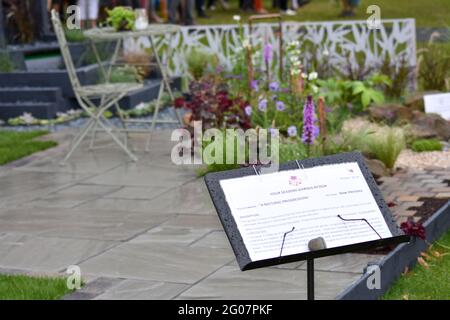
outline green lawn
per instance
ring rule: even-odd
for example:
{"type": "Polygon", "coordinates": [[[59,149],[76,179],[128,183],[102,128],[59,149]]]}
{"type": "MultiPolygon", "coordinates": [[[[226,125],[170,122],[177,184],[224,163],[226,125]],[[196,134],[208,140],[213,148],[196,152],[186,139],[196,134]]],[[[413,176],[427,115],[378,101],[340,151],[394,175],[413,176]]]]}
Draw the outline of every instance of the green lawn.
{"type": "Polygon", "coordinates": [[[47,134],[47,131],[14,132],[12,131],[0,131],[0,165],[3,165],[13,161],[24,157],[39,151],[47,149],[53,147],[57,145],[57,143],[53,141],[37,141],[32,139],[47,134]]]}
{"type": "Polygon", "coordinates": [[[428,267],[418,263],[410,272],[398,279],[385,295],[382,299],[391,300],[407,299],[412,300],[450,300],[450,230],[443,237],[428,250],[423,258],[428,267]],[[437,257],[434,253],[437,251],[441,255],[437,257]]]}
{"type": "Polygon", "coordinates": [[[31,277],[19,275],[0,275],[0,300],[54,300],[59,299],[70,292],[72,291],[67,288],[66,279],[62,278],[31,277]]]}
{"type": "MultiPolygon", "coordinates": [[[[362,0],[355,17],[344,19],[359,20],[366,20],[369,15],[365,12],[368,6],[374,4],[379,6],[381,10],[381,17],[384,19],[401,18],[415,18],[417,26],[422,27],[445,27],[450,25],[450,0],[434,0],[430,1],[418,0],[362,0]]],[[[340,13],[340,7],[334,1],[326,0],[312,0],[309,4],[301,8],[296,16],[292,17],[285,17],[285,21],[331,21],[342,20],[343,18],[338,17],[340,13]]],[[[238,1],[234,0],[230,0],[230,9],[225,11],[219,6],[216,10],[208,13],[214,18],[208,19],[198,19],[198,24],[225,24],[234,23],[232,16],[237,14],[242,16],[244,23],[249,15],[238,10],[238,1]]],[[[264,0],[265,8],[271,12],[275,12],[271,7],[272,0],[264,0]]]]}

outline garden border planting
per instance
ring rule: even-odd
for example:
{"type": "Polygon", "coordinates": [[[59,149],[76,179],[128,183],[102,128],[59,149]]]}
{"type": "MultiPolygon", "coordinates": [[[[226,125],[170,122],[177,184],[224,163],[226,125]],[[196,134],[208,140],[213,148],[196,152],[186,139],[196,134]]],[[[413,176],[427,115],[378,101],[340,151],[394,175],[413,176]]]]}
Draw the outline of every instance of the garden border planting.
{"type": "Polygon", "coordinates": [[[423,225],[426,231],[426,241],[420,239],[416,237],[412,238],[411,242],[398,245],[394,250],[381,260],[378,264],[381,270],[381,289],[368,289],[367,282],[370,274],[365,274],[358,280],[342,292],[335,298],[338,300],[375,300],[381,297],[388,290],[390,285],[399,277],[406,267],[411,268],[416,262],[417,258],[421,252],[425,251],[430,243],[436,240],[450,228],[450,219],[448,219],[450,212],[450,201],[441,208],[429,219],[423,225]]]}

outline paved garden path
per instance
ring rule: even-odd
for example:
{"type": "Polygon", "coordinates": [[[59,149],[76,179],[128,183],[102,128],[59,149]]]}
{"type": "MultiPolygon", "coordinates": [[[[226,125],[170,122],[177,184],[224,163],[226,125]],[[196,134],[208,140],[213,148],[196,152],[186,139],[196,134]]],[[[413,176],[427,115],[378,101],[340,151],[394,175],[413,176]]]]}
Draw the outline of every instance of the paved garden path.
{"type": "MultiPolygon", "coordinates": [[[[78,265],[87,284],[83,289],[68,297],[72,299],[217,299],[306,299],[306,265],[302,262],[243,272],[237,266],[234,256],[212,204],[202,179],[197,177],[196,168],[175,166],[171,163],[170,153],[174,143],[170,142],[170,131],[159,131],[153,137],[150,154],[142,152],[146,137],[142,135],[133,136],[131,142],[140,159],[138,163],[133,163],[105,137],[101,137],[98,144],[105,148],[88,151],[86,142],[65,167],[58,165],[70,141],[71,131],[63,131],[49,136],[61,142],[58,147],[22,160],[6,167],[0,167],[0,272],[55,275],[64,273],[69,265],[78,265]]],[[[331,299],[361,276],[366,262],[379,260],[382,256],[359,254],[348,254],[316,260],[316,297],[322,299],[331,299]]]]}

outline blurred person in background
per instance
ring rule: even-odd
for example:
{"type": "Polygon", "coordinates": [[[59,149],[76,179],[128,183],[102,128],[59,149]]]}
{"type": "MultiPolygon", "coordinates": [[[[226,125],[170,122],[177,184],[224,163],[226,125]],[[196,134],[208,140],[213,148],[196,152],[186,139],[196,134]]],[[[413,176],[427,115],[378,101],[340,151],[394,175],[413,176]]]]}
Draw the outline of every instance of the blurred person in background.
{"type": "Polygon", "coordinates": [[[197,17],[202,18],[209,18],[211,17],[207,15],[205,11],[205,0],[195,0],[195,6],[197,13],[197,17]]]}
{"type": "MultiPolygon", "coordinates": [[[[216,0],[208,0],[208,9],[214,11],[216,8],[216,0]]],[[[224,10],[228,10],[229,9],[229,5],[228,0],[219,0],[219,2],[221,6],[224,10]]]]}
{"type": "Polygon", "coordinates": [[[89,22],[90,26],[95,27],[93,28],[97,27],[97,21],[99,13],[99,0],[78,0],[78,3],[77,3],[80,8],[80,13],[81,27],[83,28],[87,26],[86,22],[89,22]]]}
{"type": "Polygon", "coordinates": [[[341,0],[342,10],[340,17],[351,17],[355,16],[355,12],[360,3],[360,0],[341,0]]]}
{"type": "Polygon", "coordinates": [[[168,8],[169,23],[176,24],[178,21],[178,12],[180,19],[180,23],[186,25],[190,26],[195,24],[193,14],[194,0],[170,0],[168,8]]]}

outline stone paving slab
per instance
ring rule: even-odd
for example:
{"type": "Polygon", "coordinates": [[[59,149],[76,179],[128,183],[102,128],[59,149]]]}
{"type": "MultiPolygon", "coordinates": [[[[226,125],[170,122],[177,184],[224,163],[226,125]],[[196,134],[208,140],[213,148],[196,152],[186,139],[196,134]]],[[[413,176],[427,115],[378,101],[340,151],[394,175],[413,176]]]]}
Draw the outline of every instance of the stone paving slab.
{"type": "MultiPolygon", "coordinates": [[[[125,186],[114,192],[105,196],[105,198],[119,199],[136,200],[149,200],[154,198],[171,189],[168,188],[158,187],[133,187],[125,186]]],[[[91,185],[91,187],[95,188],[99,185],[91,185]]]]}
{"type": "Polygon", "coordinates": [[[94,298],[97,300],[166,300],[172,299],[186,289],[190,286],[185,284],[150,281],[136,280],[124,280],[106,292],[94,298]]]}
{"type": "Polygon", "coordinates": [[[148,210],[155,212],[163,211],[169,213],[198,214],[209,214],[216,211],[211,200],[203,179],[196,179],[196,180],[188,182],[178,187],[172,189],[151,200],[148,210]]]}
{"type": "Polygon", "coordinates": [[[193,243],[192,242],[192,246],[206,247],[215,248],[225,248],[223,249],[231,248],[231,246],[228,241],[227,237],[224,231],[212,231],[204,236],[193,243]]]}
{"type": "Polygon", "coordinates": [[[82,185],[78,184],[73,186],[68,187],[38,198],[25,204],[25,206],[30,207],[64,208],[75,208],[87,202],[92,201],[102,196],[104,196],[120,189],[120,187],[108,186],[102,186],[82,185]]]}
{"type": "Polygon", "coordinates": [[[125,243],[110,250],[81,264],[80,267],[84,273],[92,275],[136,279],[192,284],[202,279],[230,261],[234,258],[232,251],[224,249],[195,247],[176,246],[172,244],[138,243],[125,243]]]}
{"type": "Polygon", "coordinates": [[[11,268],[27,270],[35,272],[52,272],[57,273],[65,269],[71,265],[75,265],[88,258],[96,255],[115,245],[115,243],[102,241],[74,239],[67,239],[52,237],[40,237],[16,234],[5,234],[0,239],[0,267],[5,268],[11,268]]]}
{"type": "Polygon", "coordinates": [[[78,211],[65,209],[43,208],[37,208],[33,209],[27,208],[25,209],[16,209],[0,210],[0,232],[11,232],[29,235],[44,236],[63,238],[86,239],[124,241],[161,224],[171,217],[167,215],[153,215],[139,214],[122,211],[78,211]]]}
{"type": "MultiPolygon", "coordinates": [[[[236,267],[232,266],[224,266],[213,274],[179,295],[176,299],[268,299],[272,300],[285,299],[293,299],[297,300],[306,299],[306,271],[300,270],[276,269],[270,268],[253,270],[242,272],[236,267]]],[[[361,275],[350,273],[345,273],[323,272],[316,272],[315,282],[316,290],[315,289],[316,299],[333,299],[336,295],[350,284],[358,279],[361,275]]]]}
{"type": "Polygon", "coordinates": [[[51,190],[56,190],[71,183],[77,182],[87,177],[86,175],[71,173],[52,173],[30,172],[24,172],[12,170],[9,173],[1,177],[0,182],[0,201],[8,197],[15,197],[17,198],[24,194],[35,191],[37,193],[43,189],[43,192],[47,192],[51,190]]]}
{"type": "Polygon", "coordinates": [[[163,188],[180,186],[187,182],[195,179],[195,173],[174,166],[169,169],[166,167],[154,165],[152,167],[140,165],[137,163],[126,163],[126,164],[96,176],[85,181],[90,184],[130,186],[142,186],[146,187],[150,186],[155,187],[163,187],[163,188]]]}

